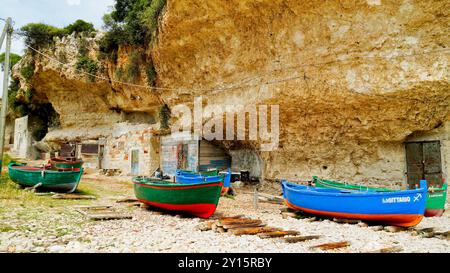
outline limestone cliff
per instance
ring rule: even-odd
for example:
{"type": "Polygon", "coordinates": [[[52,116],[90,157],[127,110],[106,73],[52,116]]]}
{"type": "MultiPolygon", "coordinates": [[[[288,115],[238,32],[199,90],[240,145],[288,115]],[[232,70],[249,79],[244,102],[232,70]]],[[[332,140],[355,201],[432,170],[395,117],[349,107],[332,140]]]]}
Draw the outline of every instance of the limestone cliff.
{"type": "MultiPolygon", "coordinates": [[[[181,103],[191,104],[196,96],[203,96],[209,104],[263,104],[280,106],[280,148],[272,152],[259,152],[257,142],[218,142],[238,160],[246,158],[262,167],[261,175],[267,179],[307,179],[314,175],[351,181],[398,182],[404,181],[404,142],[410,135],[442,128],[450,121],[450,87],[448,66],[450,38],[448,31],[450,5],[448,1],[425,1],[413,0],[395,1],[379,0],[355,1],[239,0],[221,1],[169,0],[159,26],[158,42],[144,53],[147,58],[152,57],[158,74],[157,86],[168,90],[158,91],[132,87],[116,83],[115,65],[106,63],[101,75],[110,81],[87,82],[84,76],[73,73],[73,65],[77,49],[76,39],[59,40],[51,56],[58,56],[59,51],[64,51],[72,67],[68,69],[41,57],[36,57],[36,71],[31,83],[42,98],[50,101],[61,116],[61,126],[66,127],[96,126],[114,123],[124,118],[116,112],[145,112],[155,116],[162,103],[167,103],[170,108],[181,103]]],[[[130,49],[121,48],[118,63],[125,63],[130,49]]],[[[95,38],[91,38],[91,55],[95,57],[95,38]]],[[[145,78],[141,77],[136,83],[145,86],[145,78]]],[[[444,130],[444,139],[448,140],[448,130],[444,130]]]]}

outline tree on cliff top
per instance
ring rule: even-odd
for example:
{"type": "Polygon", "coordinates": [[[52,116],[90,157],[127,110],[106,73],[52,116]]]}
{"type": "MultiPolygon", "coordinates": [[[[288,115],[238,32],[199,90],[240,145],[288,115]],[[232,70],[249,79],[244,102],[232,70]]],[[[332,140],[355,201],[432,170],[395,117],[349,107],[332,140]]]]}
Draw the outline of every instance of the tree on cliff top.
{"type": "Polygon", "coordinates": [[[68,34],[77,33],[90,33],[95,32],[95,30],[94,25],[83,20],[80,19],[74,22],[75,23],[70,24],[66,27],[64,29],[68,34]]]}
{"type": "Polygon", "coordinates": [[[82,20],[78,20],[73,23],[69,25],[64,28],[60,28],[49,25],[42,23],[30,23],[26,25],[21,28],[19,34],[25,37],[25,44],[32,47],[36,49],[42,47],[48,46],[54,42],[54,38],[57,37],[61,38],[65,36],[69,35],[73,33],[81,33],[83,32],[88,33],[95,32],[95,29],[92,23],[89,23],[82,20]]]}
{"type": "Polygon", "coordinates": [[[117,0],[113,10],[110,14],[106,14],[103,18],[104,24],[104,28],[107,32],[102,41],[100,47],[101,52],[109,54],[118,49],[119,46],[123,44],[145,46],[152,38],[152,36],[156,29],[158,18],[167,1],[165,0],[117,0]]]}

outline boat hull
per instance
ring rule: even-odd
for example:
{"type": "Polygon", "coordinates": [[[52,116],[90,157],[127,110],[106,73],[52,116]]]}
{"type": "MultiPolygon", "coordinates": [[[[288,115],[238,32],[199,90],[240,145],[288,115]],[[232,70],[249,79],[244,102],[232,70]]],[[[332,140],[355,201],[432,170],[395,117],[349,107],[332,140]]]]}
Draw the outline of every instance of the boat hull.
{"type": "Polygon", "coordinates": [[[141,202],[154,207],[167,210],[180,212],[196,216],[202,218],[208,218],[214,214],[218,204],[223,183],[219,182],[192,184],[179,184],[155,182],[143,182],[136,179],[133,179],[135,194],[137,199],[141,202]]]}
{"type": "Polygon", "coordinates": [[[308,213],[324,216],[333,217],[355,219],[378,222],[390,225],[409,227],[417,225],[423,218],[425,210],[426,196],[426,182],[421,183],[421,188],[417,190],[412,190],[393,192],[371,192],[345,191],[334,189],[324,189],[302,186],[289,183],[283,181],[283,192],[286,203],[290,208],[308,213]]]}
{"type": "Polygon", "coordinates": [[[310,214],[319,215],[328,217],[332,217],[350,219],[355,219],[368,221],[377,222],[390,225],[399,226],[409,227],[418,225],[422,220],[425,215],[415,214],[360,214],[348,213],[325,211],[321,211],[304,208],[294,205],[286,201],[286,205],[290,208],[295,210],[299,210],[310,214]]]}
{"type": "MultiPolygon", "coordinates": [[[[447,183],[445,183],[442,188],[434,189],[428,191],[426,204],[425,217],[437,217],[442,216],[445,210],[445,206],[447,189],[447,183]]],[[[313,177],[313,182],[316,187],[325,188],[330,188],[346,190],[357,190],[361,191],[382,192],[392,192],[397,191],[392,189],[380,188],[368,187],[343,183],[326,180],[322,180],[316,177],[313,177]]]]}
{"type": "Polygon", "coordinates": [[[81,168],[84,162],[80,160],[71,160],[63,158],[52,158],[51,160],[50,158],[49,164],[54,168],[60,170],[68,170],[77,169],[81,168]]]}
{"type": "Polygon", "coordinates": [[[442,216],[445,210],[445,206],[447,195],[447,189],[448,185],[449,184],[445,183],[442,188],[434,189],[433,190],[428,192],[428,197],[426,207],[425,216],[428,217],[438,217],[442,216]]]}
{"type": "Polygon", "coordinates": [[[9,170],[9,175],[12,181],[24,187],[33,187],[39,184],[39,190],[47,191],[62,192],[66,192],[70,193],[75,191],[79,184],[83,170],[83,169],[72,171],[64,171],[66,172],[48,170],[44,170],[41,168],[29,167],[22,165],[14,164],[10,164],[8,168],[9,170]]]}

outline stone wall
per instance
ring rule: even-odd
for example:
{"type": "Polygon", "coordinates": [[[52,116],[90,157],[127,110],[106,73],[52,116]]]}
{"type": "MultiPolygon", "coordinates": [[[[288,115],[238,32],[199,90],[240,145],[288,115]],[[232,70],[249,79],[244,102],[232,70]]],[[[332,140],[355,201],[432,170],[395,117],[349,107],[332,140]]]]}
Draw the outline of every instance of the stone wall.
{"type": "Polygon", "coordinates": [[[104,158],[102,164],[103,169],[114,169],[121,170],[124,175],[131,175],[131,154],[133,150],[138,151],[139,163],[139,175],[151,175],[156,170],[154,161],[158,162],[159,158],[152,142],[152,136],[150,124],[133,125],[126,123],[119,123],[114,126],[112,133],[109,137],[106,138],[104,154],[104,158]]]}

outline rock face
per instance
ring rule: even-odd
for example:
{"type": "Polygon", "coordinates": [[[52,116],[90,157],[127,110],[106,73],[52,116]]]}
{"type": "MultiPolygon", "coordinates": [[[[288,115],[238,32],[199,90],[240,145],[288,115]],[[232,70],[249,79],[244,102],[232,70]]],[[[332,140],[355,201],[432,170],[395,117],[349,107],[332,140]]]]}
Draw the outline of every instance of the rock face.
{"type": "MultiPolygon", "coordinates": [[[[152,55],[158,76],[157,83],[161,90],[155,91],[115,83],[115,64],[106,64],[102,75],[110,81],[86,82],[86,78],[43,58],[38,59],[32,85],[41,96],[51,102],[60,115],[62,127],[95,126],[114,123],[124,119],[123,113],[144,112],[154,115],[164,102],[171,108],[178,104],[192,105],[194,98],[201,96],[210,104],[233,105],[279,105],[280,142],[279,149],[269,152],[258,151],[260,142],[216,142],[234,154],[234,164],[257,164],[263,178],[270,179],[309,179],[313,175],[358,182],[390,183],[404,181],[405,165],[404,143],[410,136],[437,129],[445,151],[450,151],[448,124],[450,120],[450,101],[448,64],[450,39],[448,35],[449,1],[386,1],[382,0],[352,1],[241,0],[217,1],[169,0],[160,23],[158,41],[146,54],[152,55]]],[[[65,51],[73,67],[77,48],[75,39],[68,39],[57,42],[55,56],[60,49],[65,51]]],[[[119,65],[125,63],[130,50],[123,47],[119,53],[119,65]]],[[[93,38],[90,55],[95,56],[97,38],[93,38]]],[[[145,86],[145,79],[141,76],[135,83],[145,86]]]]}
{"type": "Polygon", "coordinates": [[[263,174],[265,178],[289,178],[308,179],[313,174],[352,181],[399,182],[404,181],[405,163],[403,142],[414,132],[432,130],[450,119],[450,101],[448,63],[448,3],[444,1],[289,1],[202,1],[181,1],[169,1],[161,28],[158,46],[154,51],[160,86],[180,88],[177,92],[163,92],[162,97],[172,105],[192,100],[196,96],[203,96],[211,104],[276,104],[280,106],[280,149],[274,152],[258,152],[264,163],[263,174]]]}

